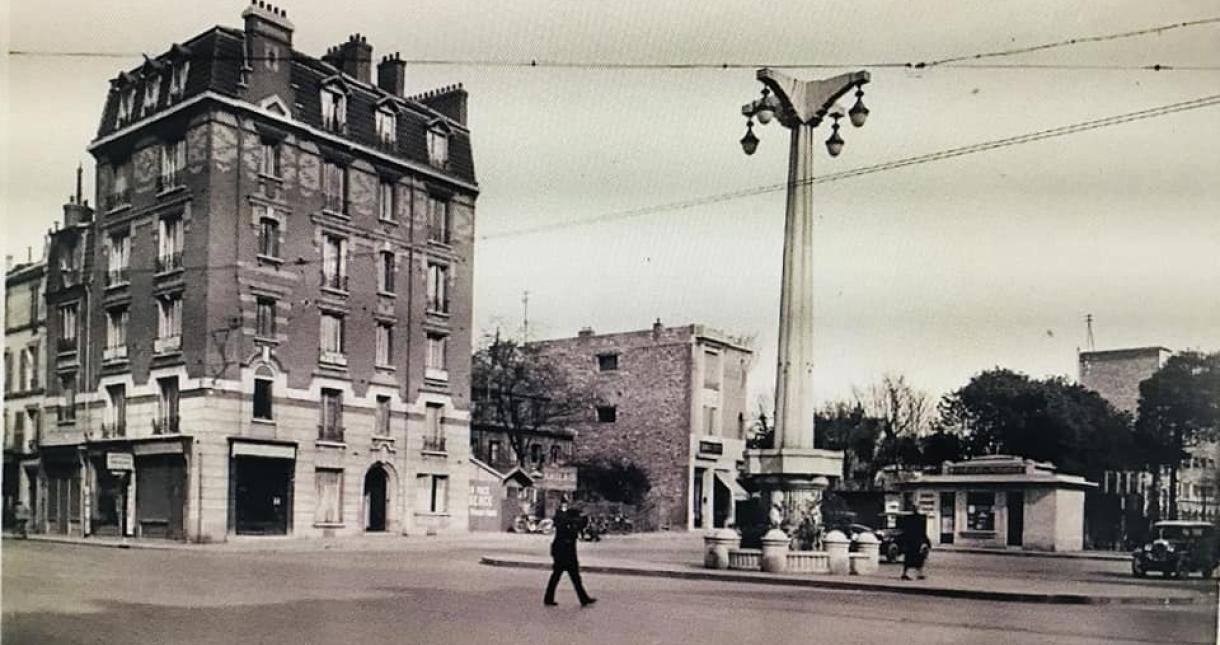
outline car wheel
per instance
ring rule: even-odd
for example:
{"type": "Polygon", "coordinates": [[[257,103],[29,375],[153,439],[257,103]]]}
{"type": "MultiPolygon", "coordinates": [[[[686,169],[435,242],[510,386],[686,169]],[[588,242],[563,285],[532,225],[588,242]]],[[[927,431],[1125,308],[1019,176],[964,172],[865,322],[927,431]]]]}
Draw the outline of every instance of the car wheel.
{"type": "Polygon", "coordinates": [[[1138,561],[1132,560],[1132,572],[1134,576],[1139,577],[1146,577],[1147,571],[1138,561]]]}
{"type": "Polygon", "coordinates": [[[899,553],[899,547],[895,544],[890,544],[887,548],[885,553],[886,561],[889,563],[894,563],[898,559],[899,553]]]}
{"type": "Polygon", "coordinates": [[[1217,565],[1213,564],[1209,567],[1202,570],[1202,575],[1205,579],[1209,579],[1214,577],[1216,570],[1216,566],[1217,565]]]}

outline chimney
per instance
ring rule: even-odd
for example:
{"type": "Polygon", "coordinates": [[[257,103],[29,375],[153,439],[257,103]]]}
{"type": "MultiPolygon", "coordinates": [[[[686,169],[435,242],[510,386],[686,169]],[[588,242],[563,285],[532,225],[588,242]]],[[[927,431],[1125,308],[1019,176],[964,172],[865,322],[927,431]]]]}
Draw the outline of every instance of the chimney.
{"type": "Polygon", "coordinates": [[[659,334],[663,330],[663,326],[661,322],[660,318],[657,318],[652,326],[652,330],[654,334],[659,334]]]}
{"type": "Polygon", "coordinates": [[[294,24],[288,20],[286,11],[262,0],[252,0],[249,6],[240,14],[244,21],[246,34],[251,35],[257,34],[291,47],[294,24]]]}
{"type": "Polygon", "coordinates": [[[587,338],[591,337],[594,333],[593,327],[584,327],[579,330],[578,335],[579,338],[587,338]]]}
{"type": "Polygon", "coordinates": [[[357,33],[350,36],[349,40],[330,50],[324,59],[338,67],[345,74],[365,83],[371,83],[372,46],[368,44],[365,37],[357,33]]]}
{"type": "Polygon", "coordinates": [[[389,94],[399,97],[405,96],[405,62],[401,60],[400,53],[396,52],[391,56],[384,56],[377,67],[378,76],[377,81],[378,87],[389,94]]]}

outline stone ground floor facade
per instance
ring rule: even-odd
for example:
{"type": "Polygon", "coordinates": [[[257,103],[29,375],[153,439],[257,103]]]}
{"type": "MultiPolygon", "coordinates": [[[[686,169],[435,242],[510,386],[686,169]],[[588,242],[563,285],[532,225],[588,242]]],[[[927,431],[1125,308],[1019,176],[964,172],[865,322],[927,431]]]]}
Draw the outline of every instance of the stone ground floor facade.
{"type": "Polygon", "coordinates": [[[119,536],[214,542],[237,536],[283,535],[313,537],[381,532],[408,534],[439,534],[467,532],[470,461],[468,412],[454,409],[447,394],[424,392],[415,402],[401,402],[396,389],[371,385],[361,397],[354,394],[348,382],[314,383],[310,391],[292,391],[278,378],[273,387],[273,419],[253,419],[251,396],[236,390],[213,387],[203,379],[189,379],[178,394],[176,415],[167,424],[163,402],[134,387],[124,403],[123,422],[115,431],[114,412],[102,398],[83,402],[72,426],[45,433],[37,454],[19,464],[32,511],[32,531],[81,536],[119,536]],[[339,413],[320,423],[321,385],[341,394],[339,413]]]}

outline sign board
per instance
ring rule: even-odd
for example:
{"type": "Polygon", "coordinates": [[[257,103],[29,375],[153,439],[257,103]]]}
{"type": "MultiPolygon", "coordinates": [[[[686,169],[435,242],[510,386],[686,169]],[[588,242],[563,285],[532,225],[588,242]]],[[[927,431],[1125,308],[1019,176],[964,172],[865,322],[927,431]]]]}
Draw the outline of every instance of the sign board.
{"type": "Polygon", "coordinates": [[[232,457],[245,456],[290,459],[295,459],[296,453],[296,445],[276,444],[270,444],[234,441],[231,447],[232,457]]]}
{"type": "Polygon", "coordinates": [[[936,496],[934,492],[920,492],[917,503],[919,512],[923,514],[928,515],[935,513],[936,509],[936,496]]]}
{"type": "Polygon", "coordinates": [[[484,483],[472,483],[470,487],[469,506],[469,513],[471,517],[486,517],[493,518],[498,516],[499,501],[492,491],[492,485],[484,483]]]}
{"type": "Polygon", "coordinates": [[[712,441],[705,441],[701,440],[699,443],[699,453],[704,454],[719,455],[723,455],[723,446],[720,442],[712,441]]]}
{"type": "Polygon", "coordinates": [[[947,474],[960,475],[1008,474],[1024,474],[1026,470],[1025,464],[1013,464],[975,464],[950,466],[947,474]]]}
{"type": "Polygon", "coordinates": [[[128,453],[122,453],[108,452],[106,455],[106,466],[108,470],[117,471],[134,471],[134,459],[132,454],[128,453]]]}

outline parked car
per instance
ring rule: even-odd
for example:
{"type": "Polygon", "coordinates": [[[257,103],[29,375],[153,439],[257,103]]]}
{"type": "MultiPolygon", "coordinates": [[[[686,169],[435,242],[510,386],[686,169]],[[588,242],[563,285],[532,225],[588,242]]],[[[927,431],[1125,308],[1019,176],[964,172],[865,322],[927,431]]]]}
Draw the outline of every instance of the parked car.
{"type": "Polygon", "coordinates": [[[1220,564],[1220,546],[1217,542],[1216,527],[1208,522],[1176,520],[1158,522],[1153,525],[1152,540],[1134,551],[1132,555],[1132,573],[1140,578],[1151,571],[1158,571],[1167,576],[1179,577],[1200,571],[1205,578],[1211,578],[1220,564]]]}
{"type": "MultiPolygon", "coordinates": [[[[903,534],[900,518],[905,515],[913,515],[907,511],[902,513],[888,513],[887,522],[892,528],[879,529],[875,532],[880,542],[880,556],[888,563],[894,563],[902,558],[902,549],[901,538],[903,534]]],[[[921,549],[926,557],[930,547],[925,543],[921,549]]]]}

